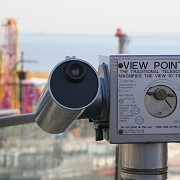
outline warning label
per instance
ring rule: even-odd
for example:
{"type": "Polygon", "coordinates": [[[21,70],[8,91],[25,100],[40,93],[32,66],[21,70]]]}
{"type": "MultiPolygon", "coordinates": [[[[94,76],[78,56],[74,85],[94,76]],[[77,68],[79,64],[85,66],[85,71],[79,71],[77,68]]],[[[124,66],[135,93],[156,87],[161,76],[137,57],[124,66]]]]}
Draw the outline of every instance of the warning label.
{"type": "Polygon", "coordinates": [[[128,61],[118,60],[118,131],[125,135],[128,134],[175,134],[180,132],[180,119],[178,116],[178,111],[179,107],[178,100],[180,96],[180,61],[174,60],[165,61],[149,60],[144,60],[134,61],[132,60],[128,61]]]}

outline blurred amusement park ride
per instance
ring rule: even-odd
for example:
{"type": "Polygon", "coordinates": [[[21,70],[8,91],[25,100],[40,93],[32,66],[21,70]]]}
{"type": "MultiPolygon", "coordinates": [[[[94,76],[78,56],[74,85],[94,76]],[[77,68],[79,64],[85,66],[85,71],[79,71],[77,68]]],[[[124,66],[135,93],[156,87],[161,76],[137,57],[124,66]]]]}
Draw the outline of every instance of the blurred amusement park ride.
{"type": "Polygon", "coordinates": [[[19,42],[19,31],[18,24],[16,20],[12,18],[7,18],[2,24],[0,28],[0,109],[15,109],[22,113],[27,113],[31,112],[36,104],[39,97],[44,84],[38,82],[45,82],[48,76],[48,73],[28,72],[24,70],[24,63],[37,63],[37,61],[31,60],[24,60],[24,54],[20,53],[19,42]]]}

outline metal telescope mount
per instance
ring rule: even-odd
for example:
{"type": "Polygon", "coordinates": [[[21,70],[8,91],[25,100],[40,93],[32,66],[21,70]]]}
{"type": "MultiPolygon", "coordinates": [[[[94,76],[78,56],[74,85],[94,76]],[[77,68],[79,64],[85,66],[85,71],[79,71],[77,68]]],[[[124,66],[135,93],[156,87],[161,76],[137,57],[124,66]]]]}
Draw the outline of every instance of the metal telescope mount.
{"type": "Polygon", "coordinates": [[[80,119],[87,119],[94,124],[94,128],[96,133],[96,142],[105,139],[111,144],[124,144],[120,150],[121,162],[119,162],[119,175],[118,179],[129,180],[152,180],[167,179],[167,158],[168,154],[167,149],[167,143],[176,142],[180,142],[180,121],[179,117],[180,101],[180,55],[111,55],[109,56],[100,56],[100,60],[98,72],[86,61],[72,57],[68,57],[57,65],[52,71],[45,86],[41,96],[33,112],[34,113],[3,117],[0,118],[0,127],[5,127],[36,122],[41,129],[49,133],[55,134],[62,133],[68,129],[74,122],[80,119]]]}

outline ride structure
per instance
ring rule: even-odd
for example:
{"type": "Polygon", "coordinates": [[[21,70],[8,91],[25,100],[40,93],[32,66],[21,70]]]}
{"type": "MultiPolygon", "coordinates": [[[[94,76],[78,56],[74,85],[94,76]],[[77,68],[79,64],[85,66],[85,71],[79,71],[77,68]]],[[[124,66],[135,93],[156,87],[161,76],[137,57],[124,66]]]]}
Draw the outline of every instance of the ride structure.
{"type": "Polygon", "coordinates": [[[19,31],[18,24],[16,20],[12,18],[5,19],[2,25],[2,32],[1,41],[2,39],[1,48],[2,59],[1,62],[1,75],[0,79],[1,85],[1,92],[3,97],[1,99],[0,107],[3,108],[18,108],[19,104],[17,100],[18,98],[18,92],[17,81],[18,81],[16,73],[16,66],[15,66],[19,58],[19,31]]]}
{"type": "Polygon", "coordinates": [[[25,62],[31,63],[35,61],[31,60],[24,60],[24,53],[20,53],[19,42],[19,29],[17,20],[13,18],[5,19],[1,26],[0,37],[0,109],[19,109],[21,113],[27,113],[32,112],[37,101],[40,95],[41,90],[43,85],[39,85],[36,81],[31,81],[32,77],[38,79],[37,75],[44,79],[48,77],[47,73],[38,73],[29,72],[25,71],[24,66],[25,62]]]}

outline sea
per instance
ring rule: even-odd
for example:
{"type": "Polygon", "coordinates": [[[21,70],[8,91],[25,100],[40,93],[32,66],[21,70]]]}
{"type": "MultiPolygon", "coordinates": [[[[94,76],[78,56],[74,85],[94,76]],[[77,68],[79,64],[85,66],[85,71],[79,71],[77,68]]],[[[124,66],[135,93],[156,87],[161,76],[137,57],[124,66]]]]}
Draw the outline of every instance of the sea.
{"type": "MultiPolygon", "coordinates": [[[[118,38],[113,35],[74,35],[52,34],[20,34],[20,52],[24,52],[24,58],[25,62],[24,66],[26,71],[46,72],[50,72],[56,64],[64,60],[66,56],[75,56],[80,59],[86,60],[90,63],[97,69],[99,64],[99,56],[102,55],[108,56],[109,55],[118,53],[118,38]],[[36,60],[31,62],[25,60],[36,60]]],[[[180,37],[170,36],[146,35],[142,36],[128,35],[128,42],[125,47],[125,53],[130,54],[173,54],[175,55],[180,54],[180,37]]]]}

